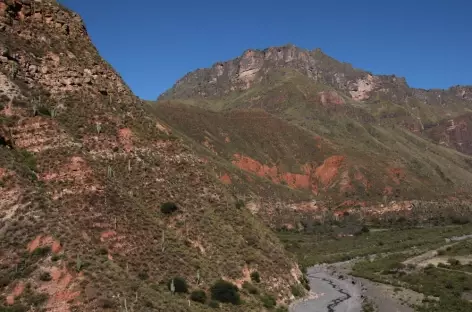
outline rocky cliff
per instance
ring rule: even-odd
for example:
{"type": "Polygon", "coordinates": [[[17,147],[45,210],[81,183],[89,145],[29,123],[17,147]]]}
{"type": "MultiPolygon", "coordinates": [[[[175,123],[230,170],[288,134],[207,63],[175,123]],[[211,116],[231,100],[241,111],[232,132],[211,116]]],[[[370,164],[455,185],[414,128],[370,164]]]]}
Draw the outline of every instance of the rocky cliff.
{"type": "MultiPolygon", "coordinates": [[[[91,43],[80,17],[53,1],[4,0],[0,2],[0,220],[0,309],[22,311],[32,309],[50,311],[114,311],[126,309],[133,311],[204,311],[210,307],[197,303],[189,304],[187,295],[172,296],[166,284],[174,277],[180,276],[186,279],[191,289],[207,289],[220,278],[232,281],[239,286],[250,279],[250,272],[258,271],[261,276],[260,292],[274,296],[280,304],[290,297],[290,286],[299,283],[300,271],[271,232],[246,210],[236,206],[235,201],[202,160],[166,130],[157,120],[142,109],[142,105],[114,70],[100,56],[91,43]],[[160,205],[170,201],[179,208],[171,216],[160,212],[160,205]]],[[[256,297],[243,293],[244,304],[238,307],[221,306],[223,310],[242,311],[258,309],[262,304],[256,297]]]]}
{"type": "Polygon", "coordinates": [[[351,64],[340,62],[328,56],[320,49],[310,51],[291,45],[268,48],[264,50],[247,50],[239,57],[233,60],[215,63],[211,68],[197,70],[186,75],[176,82],[175,86],[160,96],[159,99],[184,98],[197,96],[208,98],[224,96],[234,91],[246,90],[258,83],[268,79],[271,72],[281,68],[295,70],[317,83],[323,83],[346,93],[352,99],[356,101],[365,101],[374,97],[379,92],[396,102],[405,102],[409,96],[429,104],[441,105],[456,101],[472,104],[472,87],[455,86],[447,90],[426,90],[409,88],[404,78],[393,75],[375,75],[369,72],[354,68],[351,64]]]}

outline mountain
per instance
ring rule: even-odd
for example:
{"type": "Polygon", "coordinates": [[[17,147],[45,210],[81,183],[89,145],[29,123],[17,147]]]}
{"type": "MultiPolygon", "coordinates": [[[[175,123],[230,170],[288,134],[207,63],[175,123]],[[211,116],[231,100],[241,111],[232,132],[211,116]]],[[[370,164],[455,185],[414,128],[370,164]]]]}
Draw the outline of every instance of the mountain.
{"type": "MultiPolygon", "coordinates": [[[[226,163],[221,169],[221,174],[229,174],[227,168],[237,168],[253,177],[261,177],[275,185],[309,194],[319,204],[300,209],[316,211],[320,209],[320,201],[327,202],[330,209],[343,205],[350,207],[409,200],[437,200],[459,195],[469,185],[472,177],[472,158],[465,154],[470,153],[470,111],[472,107],[472,87],[458,86],[445,90],[422,90],[409,87],[404,79],[395,76],[375,75],[329,57],[319,49],[310,51],[289,45],[261,50],[248,50],[234,60],[216,63],[210,68],[197,70],[186,75],[159,97],[157,103],[148,103],[155,115],[184,136],[207,149],[221,163],[226,163]]],[[[257,185],[245,191],[269,201],[274,197],[261,195],[257,185]]],[[[237,178],[240,174],[237,169],[230,172],[237,178]]],[[[300,197],[299,202],[308,202],[300,197]]]]}
{"type": "Polygon", "coordinates": [[[262,222],[239,204],[232,194],[214,175],[212,167],[182,141],[170,133],[134,94],[107,62],[102,59],[91,42],[80,16],[54,1],[5,0],[0,3],[0,218],[0,310],[5,311],[147,311],[207,311],[211,306],[189,301],[187,295],[173,295],[166,284],[179,277],[186,279],[190,289],[208,291],[215,282],[223,278],[239,286],[251,280],[250,274],[258,271],[261,281],[257,286],[260,297],[240,290],[244,303],[238,306],[222,305],[224,311],[255,311],[262,308],[261,297],[273,296],[279,303],[287,302],[291,296],[291,286],[298,287],[301,272],[275,236],[262,222]]]}

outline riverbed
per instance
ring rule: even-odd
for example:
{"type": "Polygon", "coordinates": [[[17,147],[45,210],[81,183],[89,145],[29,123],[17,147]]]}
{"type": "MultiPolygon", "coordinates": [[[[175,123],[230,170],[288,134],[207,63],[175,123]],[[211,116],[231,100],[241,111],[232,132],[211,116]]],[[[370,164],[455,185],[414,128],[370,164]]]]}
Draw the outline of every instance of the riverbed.
{"type": "Polygon", "coordinates": [[[293,303],[288,310],[291,312],[361,312],[363,302],[365,297],[376,306],[376,311],[389,312],[411,312],[415,311],[409,305],[404,303],[409,300],[419,301],[422,299],[422,295],[407,289],[400,290],[396,289],[392,286],[374,282],[368,280],[350,276],[349,273],[354,262],[347,261],[328,265],[327,264],[317,265],[308,269],[307,274],[310,284],[311,289],[308,296],[293,303]]]}

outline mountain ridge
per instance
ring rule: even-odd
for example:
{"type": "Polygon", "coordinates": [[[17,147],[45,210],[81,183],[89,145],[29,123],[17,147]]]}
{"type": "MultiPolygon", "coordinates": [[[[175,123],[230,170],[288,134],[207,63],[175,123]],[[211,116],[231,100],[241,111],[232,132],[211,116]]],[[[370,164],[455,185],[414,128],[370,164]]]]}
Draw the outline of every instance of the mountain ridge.
{"type": "MultiPolygon", "coordinates": [[[[353,65],[347,62],[341,62],[324,53],[321,48],[317,48],[311,50],[300,48],[292,44],[286,44],[286,45],[270,47],[263,49],[247,49],[238,57],[228,60],[215,62],[209,67],[199,68],[189,72],[176,82],[174,86],[160,95],[158,96],[158,100],[169,99],[168,91],[176,88],[180,84],[191,79],[194,74],[205,72],[203,75],[207,75],[207,71],[210,71],[223,65],[223,67],[235,62],[244,67],[244,60],[249,55],[253,53],[263,55],[265,60],[274,60],[275,51],[279,53],[282,52],[284,60],[288,63],[293,61],[293,55],[302,55],[310,65],[314,63],[308,60],[309,56],[313,57],[318,62],[324,58],[336,63],[336,66],[341,66],[351,72],[357,72],[363,76],[368,75],[382,79],[392,80],[412,90],[417,93],[431,92],[434,93],[446,93],[456,91],[461,93],[466,91],[468,95],[472,89],[472,85],[454,85],[444,89],[438,88],[433,88],[429,89],[423,88],[413,88],[408,85],[405,77],[400,77],[393,74],[374,74],[373,72],[354,67],[353,65]]],[[[309,78],[312,74],[308,74],[309,78]]],[[[472,97],[468,97],[468,99],[472,99],[472,97]]],[[[245,73],[243,71],[240,75],[245,73]]]]}

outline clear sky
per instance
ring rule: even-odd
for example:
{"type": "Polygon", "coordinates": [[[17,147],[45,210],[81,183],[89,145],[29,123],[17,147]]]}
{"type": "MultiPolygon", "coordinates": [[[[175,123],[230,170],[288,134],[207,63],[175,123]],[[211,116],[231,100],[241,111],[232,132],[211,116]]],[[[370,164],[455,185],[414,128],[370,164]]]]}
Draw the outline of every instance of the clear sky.
{"type": "Polygon", "coordinates": [[[423,88],[445,88],[459,84],[472,85],[472,0],[241,0],[235,1],[221,0],[58,0],[82,16],[93,41],[104,58],[114,66],[137,95],[145,99],[154,99],[188,72],[239,56],[247,48],[263,48],[291,43],[306,49],[320,48],[332,57],[377,74],[394,74],[405,77],[411,86],[423,88]]]}

